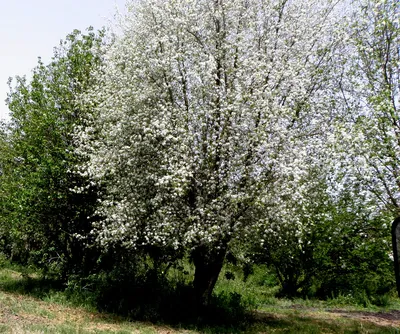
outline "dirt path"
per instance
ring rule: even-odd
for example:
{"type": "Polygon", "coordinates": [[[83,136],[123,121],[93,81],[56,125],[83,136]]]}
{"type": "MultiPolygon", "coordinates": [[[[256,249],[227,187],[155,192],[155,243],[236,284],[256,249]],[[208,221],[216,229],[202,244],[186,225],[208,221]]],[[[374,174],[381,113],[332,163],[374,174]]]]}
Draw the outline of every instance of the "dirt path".
{"type": "Polygon", "coordinates": [[[355,311],[340,309],[325,310],[316,308],[309,308],[302,306],[298,306],[294,305],[287,309],[280,310],[270,312],[266,311],[255,311],[255,315],[259,320],[278,319],[286,319],[294,316],[301,318],[311,318],[316,320],[333,321],[341,318],[374,324],[374,325],[386,327],[392,327],[400,330],[400,311],[394,310],[384,312],[380,311],[379,312],[369,311],[355,311]]]}
{"type": "Polygon", "coordinates": [[[363,312],[359,311],[337,310],[333,310],[328,312],[338,317],[343,317],[360,320],[373,323],[380,326],[389,326],[400,329],[400,311],[395,310],[384,312],[363,312]]]}

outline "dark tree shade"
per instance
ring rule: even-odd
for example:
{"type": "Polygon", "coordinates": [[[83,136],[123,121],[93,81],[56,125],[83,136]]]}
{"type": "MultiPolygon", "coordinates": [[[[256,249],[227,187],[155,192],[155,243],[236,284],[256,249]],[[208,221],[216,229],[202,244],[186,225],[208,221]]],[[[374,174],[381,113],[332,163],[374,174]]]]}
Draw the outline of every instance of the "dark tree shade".
{"type": "Polygon", "coordinates": [[[399,298],[400,296],[400,265],[399,261],[400,255],[400,250],[399,246],[400,240],[400,216],[393,221],[392,226],[392,243],[393,247],[394,267],[395,273],[396,283],[398,294],[399,298]]]}

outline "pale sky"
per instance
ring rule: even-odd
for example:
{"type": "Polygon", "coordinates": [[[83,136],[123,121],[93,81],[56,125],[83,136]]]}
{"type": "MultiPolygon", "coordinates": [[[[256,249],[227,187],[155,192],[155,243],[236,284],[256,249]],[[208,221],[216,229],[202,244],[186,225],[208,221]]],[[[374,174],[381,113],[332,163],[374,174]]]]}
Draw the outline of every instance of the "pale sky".
{"type": "Polygon", "coordinates": [[[88,26],[92,26],[96,29],[106,26],[113,17],[117,8],[123,12],[125,0],[0,0],[0,115],[0,119],[7,119],[8,111],[4,101],[8,91],[7,81],[9,77],[29,75],[36,64],[39,55],[46,64],[53,56],[53,48],[58,45],[60,40],[75,29],[84,31],[88,26]]]}

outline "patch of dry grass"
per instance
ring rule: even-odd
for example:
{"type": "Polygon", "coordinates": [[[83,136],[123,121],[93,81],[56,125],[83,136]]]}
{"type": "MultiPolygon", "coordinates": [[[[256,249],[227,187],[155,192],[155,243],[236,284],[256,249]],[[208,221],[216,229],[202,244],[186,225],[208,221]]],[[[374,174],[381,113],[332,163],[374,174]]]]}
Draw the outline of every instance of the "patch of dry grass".
{"type": "Polygon", "coordinates": [[[78,308],[60,305],[55,303],[38,300],[32,297],[5,292],[0,292],[0,333],[150,333],[194,333],[191,331],[182,331],[170,328],[166,326],[157,326],[152,324],[139,322],[129,322],[122,318],[111,315],[88,311],[83,308],[78,308]]]}

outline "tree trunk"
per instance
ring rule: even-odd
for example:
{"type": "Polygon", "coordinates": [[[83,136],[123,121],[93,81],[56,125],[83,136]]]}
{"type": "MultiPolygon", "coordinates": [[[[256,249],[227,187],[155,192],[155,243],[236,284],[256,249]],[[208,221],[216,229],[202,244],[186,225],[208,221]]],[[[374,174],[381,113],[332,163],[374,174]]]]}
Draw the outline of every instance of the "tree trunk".
{"type": "Polygon", "coordinates": [[[400,261],[399,263],[400,257],[400,216],[393,221],[392,226],[392,245],[394,261],[394,269],[395,273],[396,285],[399,299],[400,297],[400,261]]]}
{"type": "Polygon", "coordinates": [[[195,274],[193,284],[195,292],[196,302],[199,307],[205,307],[209,305],[212,293],[223,265],[226,253],[226,246],[217,250],[202,246],[198,248],[192,253],[192,257],[195,268],[195,274]]]}

